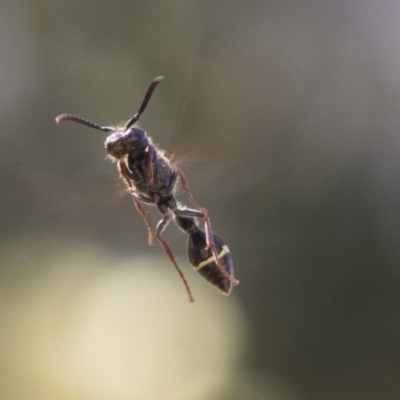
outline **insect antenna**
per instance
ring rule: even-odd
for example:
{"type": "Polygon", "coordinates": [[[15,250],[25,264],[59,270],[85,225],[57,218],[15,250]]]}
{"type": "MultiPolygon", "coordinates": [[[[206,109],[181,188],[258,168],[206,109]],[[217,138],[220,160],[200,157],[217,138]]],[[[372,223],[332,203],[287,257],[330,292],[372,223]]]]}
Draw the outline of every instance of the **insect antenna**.
{"type": "Polygon", "coordinates": [[[165,77],[161,76],[158,76],[151,82],[148,88],[145,96],[143,100],[139,109],[127,123],[125,127],[125,129],[129,128],[130,127],[139,120],[139,119],[141,115],[144,111],[152,95],[155,88],[158,84],[165,77]]]}
{"type": "Polygon", "coordinates": [[[112,127],[102,126],[83,118],[75,115],[69,114],[62,114],[58,116],[57,116],[55,120],[57,124],[58,124],[63,121],[68,120],[73,121],[92,128],[105,132],[108,132],[115,131],[115,128],[112,127]]]}

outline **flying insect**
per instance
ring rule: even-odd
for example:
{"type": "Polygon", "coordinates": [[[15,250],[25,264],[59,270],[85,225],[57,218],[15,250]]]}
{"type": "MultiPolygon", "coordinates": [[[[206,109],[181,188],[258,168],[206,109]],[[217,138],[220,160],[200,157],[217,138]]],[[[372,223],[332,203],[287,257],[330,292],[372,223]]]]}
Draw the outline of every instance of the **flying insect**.
{"type": "Polygon", "coordinates": [[[187,179],[181,170],[172,164],[164,152],[156,147],[146,132],[139,127],[138,122],[140,117],[146,108],[155,88],[164,77],[160,76],[152,81],[137,112],[132,116],[126,124],[119,126],[105,126],[99,125],[79,116],[68,114],[61,114],[56,118],[56,122],[73,121],[109,134],[105,141],[105,148],[109,157],[116,162],[120,176],[124,181],[138,211],[143,218],[148,230],[148,243],[153,244],[155,237],[179,274],[185,286],[190,302],[194,300],[190,287],[182,271],[178,265],[174,254],[161,234],[172,219],[182,230],[188,234],[187,250],[189,260],[195,270],[224,294],[229,295],[234,285],[240,282],[233,276],[233,261],[228,247],[223,240],[213,233],[209,216],[207,209],[197,203],[194,199],[190,191],[187,179]],[[162,217],[154,229],[147,215],[146,205],[156,206],[162,217]],[[175,194],[179,182],[193,208],[181,205],[177,200],[175,194]],[[204,229],[200,228],[199,219],[204,221],[204,229]]]}

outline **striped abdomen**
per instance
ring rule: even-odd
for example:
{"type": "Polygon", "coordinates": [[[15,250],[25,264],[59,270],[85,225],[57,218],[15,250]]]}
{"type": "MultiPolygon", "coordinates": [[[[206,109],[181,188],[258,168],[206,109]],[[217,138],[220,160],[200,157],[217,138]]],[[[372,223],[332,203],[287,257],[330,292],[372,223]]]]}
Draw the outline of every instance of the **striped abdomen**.
{"type": "MultiPolygon", "coordinates": [[[[206,238],[205,232],[198,227],[189,233],[188,252],[189,259],[192,265],[202,276],[225,294],[230,294],[232,287],[232,282],[225,276],[216,263],[213,255],[211,249],[207,249],[206,238]]],[[[217,236],[213,234],[213,239],[218,255],[221,264],[229,275],[233,276],[233,262],[227,245],[217,236]]]]}

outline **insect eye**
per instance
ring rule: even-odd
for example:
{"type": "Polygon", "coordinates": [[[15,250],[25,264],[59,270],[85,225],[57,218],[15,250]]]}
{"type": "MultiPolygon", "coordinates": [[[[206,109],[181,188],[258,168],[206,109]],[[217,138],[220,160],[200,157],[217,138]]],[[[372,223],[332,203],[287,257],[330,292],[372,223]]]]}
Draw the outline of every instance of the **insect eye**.
{"type": "Polygon", "coordinates": [[[140,129],[134,128],[129,128],[126,132],[126,137],[129,141],[133,142],[142,141],[146,139],[147,137],[146,132],[140,129]]]}
{"type": "Polygon", "coordinates": [[[138,154],[145,149],[148,145],[148,138],[146,132],[140,129],[136,128],[129,128],[129,129],[125,131],[124,138],[125,136],[126,143],[129,149],[129,152],[133,152],[138,154]]]}

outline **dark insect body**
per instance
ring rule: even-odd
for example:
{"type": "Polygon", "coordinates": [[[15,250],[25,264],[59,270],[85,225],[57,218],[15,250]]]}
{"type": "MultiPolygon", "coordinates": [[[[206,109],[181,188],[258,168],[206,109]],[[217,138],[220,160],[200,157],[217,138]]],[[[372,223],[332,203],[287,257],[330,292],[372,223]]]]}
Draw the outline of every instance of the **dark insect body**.
{"type": "Polygon", "coordinates": [[[176,262],[176,258],[168,245],[161,235],[172,218],[188,235],[188,257],[195,270],[226,295],[230,293],[233,286],[239,283],[233,276],[233,262],[227,245],[216,235],[212,232],[211,225],[207,210],[196,203],[189,189],[188,183],[182,171],[178,168],[172,165],[164,153],[155,146],[145,132],[137,124],[150,99],[155,88],[164,77],[159,76],[152,81],[137,113],[122,127],[102,126],[75,115],[67,114],[61,114],[56,119],[57,123],[67,120],[73,121],[110,134],[105,141],[105,147],[109,156],[116,161],[120,175],[127,185],[133,201],[137,209],[144,219],[148,229],[148,241],[151,245],[156,237],[164,251],[174,265],[186,288],[190,301],[194,301],[190,288],[183,273],[176,262]],[[158,223],[154,231],[152,227],[143,204],[155,205],[163,216],[158,223]],[[179,204],[176,199],[174,192],[179,180],[182,188],[194,208],[188,208],[179,204]],[[198,217],[204,220],[204,230],[200,228],[197,222],[198,217]]]}

